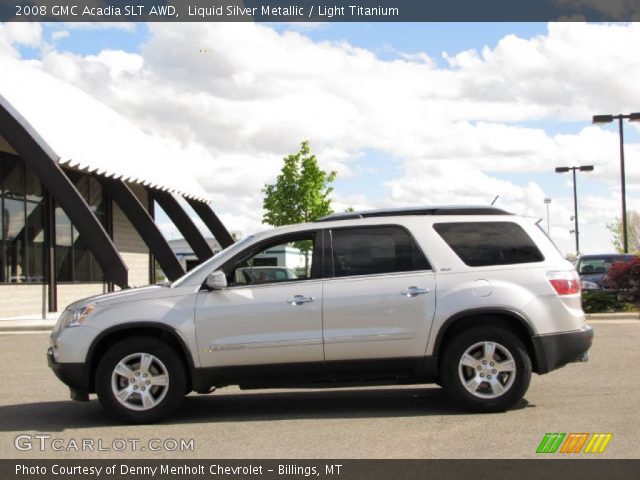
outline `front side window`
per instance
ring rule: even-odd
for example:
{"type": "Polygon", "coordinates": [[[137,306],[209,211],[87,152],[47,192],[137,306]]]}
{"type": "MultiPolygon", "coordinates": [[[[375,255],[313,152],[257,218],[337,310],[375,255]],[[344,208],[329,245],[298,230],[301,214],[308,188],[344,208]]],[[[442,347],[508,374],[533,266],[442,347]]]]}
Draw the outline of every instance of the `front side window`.
{"type": "Polygon", "coordinates": [[[272,243],[267,243],[253,249],[236,259],[224,269],[229,286],[255,285],[305,280],[315,277],[318,266],[314,256],[315,240],[316,235],[313,233],[277,239],[272,243]]]}
{"type": "Polygon", "coordinates": [[[368,227],[332,230],[332,243],[334,276],[339,277],[363,275],[372,275],[388,273],[416,271],[429,269],[430,267],[424,256],[410,235],[403,228],[392,226],[383,226],[379,227],[368,227]]]}
{"type": "Polygon", "coordinates": [[[435,230],[466,265],[474,267],[505,265],[539,262],[543,261],[544,257],[531,238],[518,224],[511,222],[455,222],[434,224],[435,230]]]}

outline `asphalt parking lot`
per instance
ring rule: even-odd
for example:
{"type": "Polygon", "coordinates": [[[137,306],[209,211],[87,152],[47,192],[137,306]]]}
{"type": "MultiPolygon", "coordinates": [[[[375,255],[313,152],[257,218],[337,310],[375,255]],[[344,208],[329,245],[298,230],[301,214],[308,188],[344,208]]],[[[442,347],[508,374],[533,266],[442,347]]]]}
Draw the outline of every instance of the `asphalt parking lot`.
{"type": "Polygon", "coordinates": [[[222,389],[210,395],[188,397],[178,415],[157,426],[121,426],[104,417],[97,400],[82,404],[68,400],[68,391],[47,367],[45,357],[48,334],[0,334],[0,347],[4,384],[0,392],[0,457],[21,459],[40,458],[342,458],[536,458],[535,450],[546,432],[570,432],[613,433],[613,438],[601,458],[640,458],[640,428],[637,421],[640,404],[640,321],[602,321],[593,325],[596,336],[589,363],[570,365],[548,375],[534,376],[526,398],[516,409],[500,414],[466,414],[450,405],[442,390],[436,386],[419,386],[322,390],[295,390],[241,391],[235,388],[222,389]],[[16,437],[20,437],[21,450],[15,447],[16,437]],[[180,440],[186,451],[180,451],[180,440]]]}

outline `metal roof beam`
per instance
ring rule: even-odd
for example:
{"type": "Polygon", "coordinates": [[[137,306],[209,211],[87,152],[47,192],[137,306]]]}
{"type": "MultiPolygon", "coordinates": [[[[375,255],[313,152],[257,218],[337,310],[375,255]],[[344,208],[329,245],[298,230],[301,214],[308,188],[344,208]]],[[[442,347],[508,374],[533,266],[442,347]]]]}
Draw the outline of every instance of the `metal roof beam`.
{"type": "Polygon", "coordinates": [[[171,193],[155,189],[149,189],[149,193],[170,218],[174,224],[182,234],[200,261],[204,261],[213,256],[213,251],[205,239],[184,209],[180,205],[176,199],[171,193]]]}
{"type": "Polygon", "coordinates": [[[210,206],[205,203],[189,198],[185,199],[203,221],[207,227],[209,229],[223,249],[226,248],[234,243],[234,239],[210,206]]]}
{"type": "Polygon", "coordinates": [[[176,256],[152,218],[142,204],[131,190],[123,181],[105,177],[95,176],[105,191],[120,207],[152,253],[169,280],[174,281],[185,273],[176,256]]]}

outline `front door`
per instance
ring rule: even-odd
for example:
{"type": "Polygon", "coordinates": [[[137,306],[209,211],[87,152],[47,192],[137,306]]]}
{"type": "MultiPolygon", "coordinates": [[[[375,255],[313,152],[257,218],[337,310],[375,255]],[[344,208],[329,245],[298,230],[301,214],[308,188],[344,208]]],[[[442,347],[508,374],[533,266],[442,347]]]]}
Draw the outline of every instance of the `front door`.
{"type": "Polygon", "coordinates": [[[322,326],[322,282],[320,278],[321,266],[318,261],[322,259],[314,231],[300,234],[290,235],[251,247],[237,256],[222,268],[227,277],[228,286],[225,290],[202,291],[198,294],[196,305],[196,334],[202,367],[215,367],[260,366],[263,372],[249,370],[249,376],[264,375],[286,377],[283,364],[296,365],[321,365],[323,361],[322,326]],[[262,262],[266,258],[277,259],[267,266],[262,262]]]}

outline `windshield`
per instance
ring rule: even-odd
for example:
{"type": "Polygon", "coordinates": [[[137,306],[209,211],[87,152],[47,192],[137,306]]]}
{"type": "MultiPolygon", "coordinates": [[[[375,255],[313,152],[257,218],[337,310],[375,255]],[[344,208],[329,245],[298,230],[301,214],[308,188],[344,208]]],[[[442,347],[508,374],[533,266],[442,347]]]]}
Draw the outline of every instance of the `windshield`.
{"type": "Polygon", "coordinates": [[[635,257],[632,255],[622,255],[624,254],[617,255],[611,254],[613,255],[589,256],[581,257],[579,265],[579,273],[588,275],[593,274],[604,274],[608,272],[612,264],[616,262],[629,262],[635,257]]]}
{"type": "Polygon", "coordinates": [[[192,278],[199,275],[201,271],[205,270],[221,256],[239,249],[250,240],[255,237],[252,235],[240,240],[219,252],[215,255],[170,284],[169,287],[178,287],[187,282],[192,278]]]}

